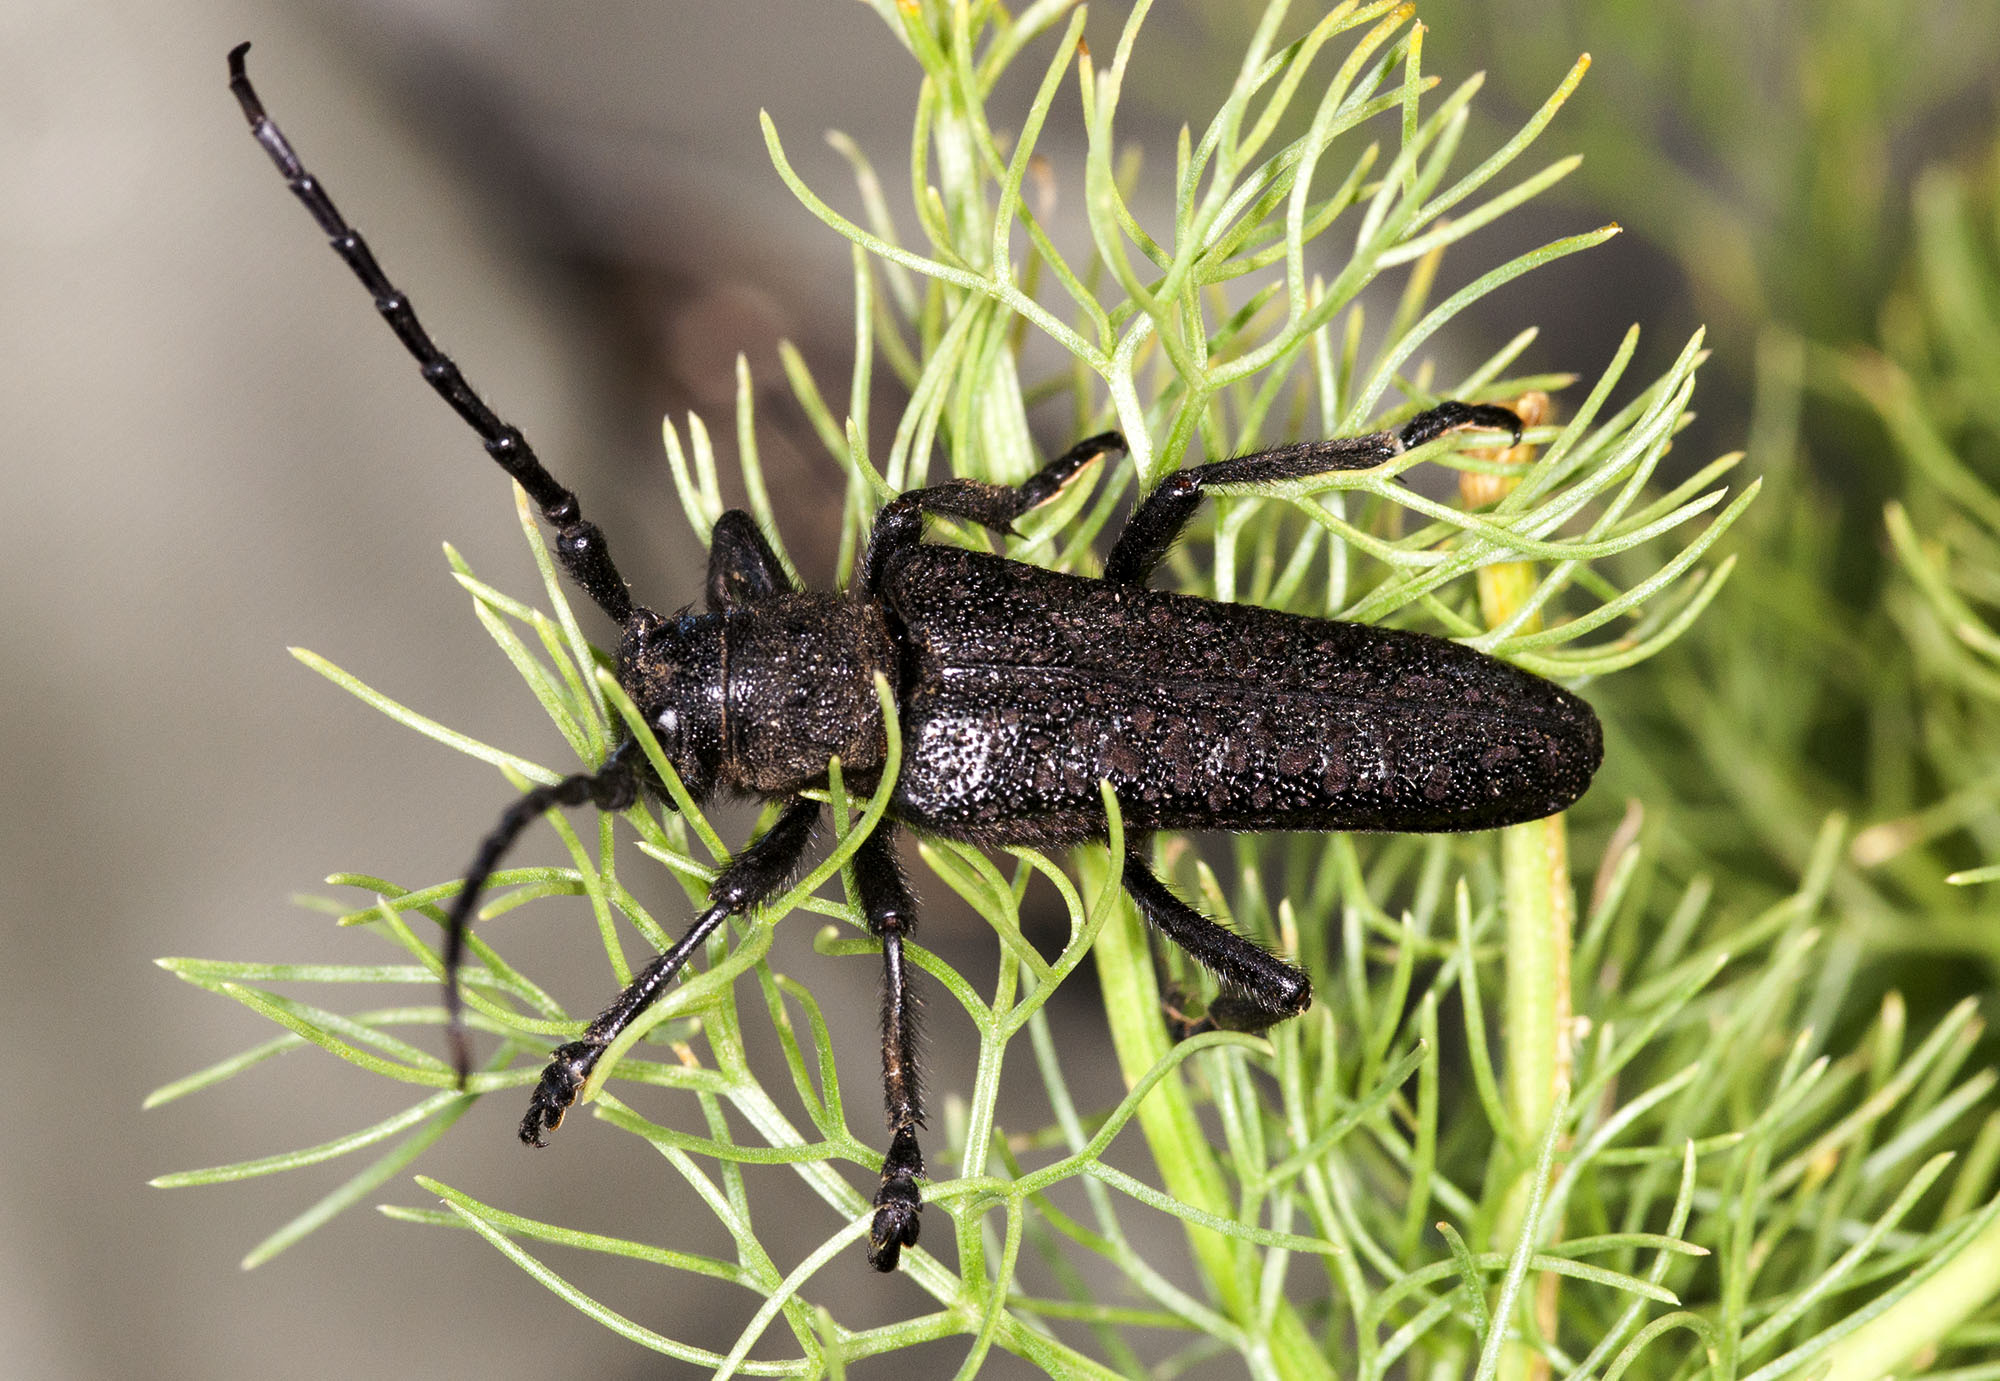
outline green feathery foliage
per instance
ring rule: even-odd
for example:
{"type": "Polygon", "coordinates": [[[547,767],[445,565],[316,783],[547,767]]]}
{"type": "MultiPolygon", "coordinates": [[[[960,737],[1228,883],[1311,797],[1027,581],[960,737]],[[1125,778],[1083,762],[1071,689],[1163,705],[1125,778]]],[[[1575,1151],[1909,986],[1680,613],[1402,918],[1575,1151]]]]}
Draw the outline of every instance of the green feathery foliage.
{"type": "MultiPolygon", "coordinates": [[[[2000,400],[2000,220],[1995,220],[1997,159],[1980,187],[1964,175],[1933,169],[1919,181],[1914,201],[1915,255],[1910,284],[1884,310],[1882,352],[1850,355],[1843,377],[1876,411],[1904,469],[1898,497],[1885,508],[1885,528],[1904,578],[1893,585],[1887,609],[1912,653],[1911,674],[1921,741],[1913,754],[1938,797],[1902,818],[1883,822],[1856,844],[1871,861],[1886,861],[1914,847],[1971,846],[1959,864],[2000,858],[2000,400]]],[[[1997,876],[1991,866],[1954,874],[1946,880],[1960,885],[1997,876]]]]}
{"type": "MultiPolygon", "coordinates": [[[[1238,837],[1208,862],[1177,838],[1153,841],[1154,863],[1211,913],[1299,958],[1320,1001],[1262,1037],[1217,1033],[1170,1042],[1161,991],[1200,993],[1203,976],[1175,955],[1162,976],[1118,881],[1122,831],[1066,860],[925,841],[923,887],[963,895],[1000,938],[999,970],[982,982],[916,947],[912,958],[978,1038],[978,1065],[933,1152],[924,1241],[902,1268],[937,1307],[891,1324],[850,1328],[818,1301],[821,1270],[858,1271],[881,1135],[867,1097],[855,1126],[811,985],[768,964],[773,929],[799,910],[824,918],[823,955],[873,955],[844,865],[888,801],[848,799],[833,768],[834,850],[789,893],[736,925],[598,1066],[589,1110],[654,1147],[728,1235],[725,1256],[571,1231],[419,1177],[440,1208],[385,1207],[398,1220],[471,1229],[592,1320],[714,1375],[837,1376],[855,1359],[956,1336],[970,1377],[997,1347],[1059,1376],[1175,1376],[1213,1356],[1255,1377],[1846,1375],[1886,1326],[1917,1346],[1976,1344],[1968,1312],[1994,1290],[2000,1122],[1990,1118],[1960,1161],[1940,1151],[1990,1098],[1992,1072],[1965,1073],[1981,1024],[1963,1003],[1917,1040],[1893,995],[1866,1018],[1844,822],[1806,822],[1800,848],[1760,853],[1761,882],[1721,887],[1711,845],[1730,831],[1668,774],[1624,817],[1602,788],[1579,815],[1580,907],[1563,819],[1475,837],[1238,837]],[[618,1256],[743,1287],[743,1326],[726,1355],[676,1339],[674,1317],[624,1318],[566,1280],[553,1248],[618,1256]],[[1090,951],[1128,1094],[1112,1106],[1080,1107],[1044,1004],[1090,951]],[[826,1207],[818,1224],[761,1222],[743,1167],[785,1165],[826,1207]],[[1020,935],[1030,885],[1058,900],[1068,940],[1050,961],[1020,935]],[[1043,1126],[1000,1124],[1002,1079],[1039,1087],[1043,1126]],[[1184,1253],[1135,1250],[1135,1220],[1178,1219],[1184,1253]],[[750,1027],[768,1027],[782,1060],[753,1061],[750,1027]],[[695,1108],[702,1136],[648,1116],[695,1108]]],[[[1555,391],[1561,413],[1502,456],[1454,435],[1375,469],[1224,493],[1166,568],[1176,589],[1311,614],[1427,628],[1600,692],[1694,626],[1732,569],[1713,549],[1757,492],[1718,488],[1737,456],[1658,481],[1704,356],[1697,337],[1657,380],[1627,380],[1636,331],[1590,383],[1522,369],[1533,329],[1471,367],[1427,355],[1460,311],[1501,285],[1614,234],[1607,226],[1485,268],[1475,233],[1565,177],[1575,159],[1516,169],[1585,72],[1579,60],[1520,131],[1477,156],[1463,150],[1478,79],[1439,89],[1409,4],[1347,2],[1301,24],[1282,0],[1264,8],[1222,107],[1156,177],[1115,134],[1121,86],[1146,55],[1140,3],[1105,61],[1085,49],[1077,6],[874,2],[924,73],[910,158],[912,236],[899,229],[881,178],[850,143],[859,218],[844,216],[798,177],[767,120],[772,160],[807,209],[853,243],[856,355],[844,416],[795,352],[784,357],[792,389],[846,478],[839,580],[846,580],[876,509],[944,464],[956,475],[1013,482],[1036,468],[1031,414],[1075,435],[1118,425],[1134,454],[1025,519],[1009,556],[1082,572],[1119,503],[1191,459],[1388,425],[1445,397],[1503,402],[1555,391]],[[1080,190],[1087,223],[1072,246],[1029,183],[1045,121],[1066,89],[1083,105],[1083,165],[1051,176],[1080,190]],[[910,399],[878,457],[868,406],[877,363],[895,371],[910,399]],[[991,108],[1002,71],[1035,60],[1044,76],[1024,111],[991,108]],[[1435,498],[1410,472],[1429,463],[1459,471],[1461,503],[1435,498]]],[[[346,873],[373,904],[329,908],[391,959],[333,967],[163,960],[176,975],[266,1015],[287,1033],[155,1093],[161,1103],[308,1046],[416,1088],[414,1102],[333,1143],[160,1180],[204,1185],[312,1165],[374,1146],[376,1159],[251,1252],[261,1262],[401,1175],[481,1096],[519,1096],[580,1022],[476,933],[466,976],[470,1022],[500,1046],[462,1092],[443,1061],[400,1033],[439,1024],[437,928],[458,881],[414,889],[346,873]],[[271,989],[362,982],[415,984],[413,1006],[348,1013],[271,989]]],[[[637,734],[674,799],[623,811],[626,831],[698,901],[727,853],[579,629],[524,505],[549,613],[493,589],[451,558],[478,616],[585,764],[637,734]]],[[[504,870],[481,920],[551,894],[588,897],[615,981],[629,981],[625,931],[664,948],[680,916],[658,919],[622,881],[614,821],[581,832],[552,815],[568,863],[504,870]]],[[[518,788],[561,772],[471,741],[304,652],[300,659],[405,726],[493,764],[518,788]]],[[[700,418],[665,435],[689,523],[704,539],[722,506],[717,453],[700,418]]],[[[1931,618],[1993,595],[1991,568],[1910,546],[1931,618]]],[[[735,445],[753,514],[784,553],[758,457],[750,379],[740,368],[735,445]]],[[[1978,504],[1947,549],[1983,553],[1978,504]]],[[[932,541],[989,542],[942,523],[932,541]]]]}

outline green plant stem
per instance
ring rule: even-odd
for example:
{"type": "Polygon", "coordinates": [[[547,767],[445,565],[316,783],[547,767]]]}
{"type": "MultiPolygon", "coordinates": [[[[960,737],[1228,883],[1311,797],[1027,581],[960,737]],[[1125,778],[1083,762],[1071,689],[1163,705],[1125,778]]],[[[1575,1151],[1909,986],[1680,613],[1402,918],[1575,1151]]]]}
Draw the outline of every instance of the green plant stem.
{"type": "Polygon", "coordinates": [[[1831,1349],[1825,1381],[1858,1381],[1929,1368],[1924,1364],[1911,1365],[1913,1359],[1936,1346],[1949,1333],[2000,1292],[2000,1220],[1986,1226],[1948,1263],[1917,1289],[1831,1349]]]}
{"type": "MultiPolygon", "coordinates": [[[[1542,1144],[1569,1086],[1571,1066],[1567,1036],[1572,1013],[1571,960],[1575,925],[1575,901],[1570,876],[1565,815],[1559,814],[1502,830],[1501,843],[1505,967],[1502,999],[1503,1093],[1516,1169],[1492,1225],[1491,1244],[1495,1250],[1511,1251],[1523,1229],[1537,1182],[1531,1148],[1542,1144]]],[[[1528,1340],[1531,1330],[1552,1338],[1555,1332],[1558,1276],[1545,1274],[1534,1292],[1524,1292],[1522,1308],[1535,1316],[1521,1319],[1522,1336],[1510,1342],[1502,1353],[1498,1375],[1511,1381],[1547,1376],[1547,1361],[1528,1340]]],[[[1477,572],[1481,611],[1490,628],[1514,618],[1539,584],[1531,562],[1493,564],[1477,572]]],[[[1547,399],[1532,394],[1517,401],[1525,420],[1540,421],[1547,399]]],[[[1516,446],[1496,455],[1498,461],[1525,462],[1531,448],[1516,446]]],[[[1523,621],[1522,631],[1533,632],[1541,622],[1537,614],[1523,621]]],[[[1514,482],[1503,479],[1494,489],[1503,494],[1514,482]]],[[[1496,1318],[1493,1327],[1505,1328],[1508,1321],[1496,1318]]]]}
{"type": "MultiPolygon", "coordinates": [[[[1504,1095],[1521,1155],[1543,1135],[1571,1070],[1564,1035],[1571,1016],[1570,966],[1574,924],[1574,899],[1570,882],[1565,818],[1559,815],[1505,829],[1501,838],[1505,926],[1505,983],[1503,995],[1502,1034],[1505,1057],[1504,1095]]],[[[1526,1177],[1517,1183],[1496,1230],[1496,1247],[1519,1221],[1516,1199],[1528,1189],[1526,1177]]]]}

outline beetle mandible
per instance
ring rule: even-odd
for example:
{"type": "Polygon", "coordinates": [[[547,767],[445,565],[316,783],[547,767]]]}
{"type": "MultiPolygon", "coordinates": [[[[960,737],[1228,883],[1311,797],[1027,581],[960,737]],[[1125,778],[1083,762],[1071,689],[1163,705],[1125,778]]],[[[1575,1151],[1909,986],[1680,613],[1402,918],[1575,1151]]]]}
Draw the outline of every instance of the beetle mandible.
{"type": "MultiPolygon", "coordinates": [[[[904,753],[886,817],[853,856],[860,907],[884,954],[883,1067],[890,1144],[875,1199],[868,1260],[886,1273],[918,1239],[923,1167],[913,1004],[903,950],[917,911],[892,846],[894,827],[982,846],[1063,847],[1107,838],[1100,781],[1112,784],[1127,833],[1121,881],[1143,917],[1219,980],[1212,1020],[1257,1031],[1309,1007],[1311,984],[1302,971],[1196,911],[1153,874],[1139,844],[1146,831],[1179,829],[1432,832],[1488,829],[1555,814],[1583,795],[1602,757],[1600,724],[1582,699],[1512,665],[1440,638],[1153,591],[1146,582],[1198,508],[1206,487],[1280,481],[1374,466],[1462,425],[1521,432],[1519,417],[1503,407],[1444,402],[1391,431],[1292,445],[1180,470],[1136,503],[1096,580],[921,541],[927,513],[977,523],[999,534],[1125,441],[1113,431],[1084,440],[1015,487],[957,479],[903,494],[880,510],[848,592],[799,591],[748,513],[724,512],[713,529],[704,613],[665,617],[633,602],[602,535],[519,433],[478,398],[267,115],[246,74],[247,42],[229,53],[230,86],[258,140],[434,387],[556,529],[551,547],[567,575],[621,628],[616,673],[695,801],[723,792],[783,803],[775,822],[721,870],[695,923],[574,1040],[552,1051],[519,1133],[533,1147],[560,1124],[606,1049],[726,920],[773,896],[803,862],[820,809],[801,792],[826,786],[832,756],[861,791],[878,786],[887,739],[873,678],[884,675],[896,694],[904,753]]],[[[527,825],[557,806],[621,810],[658,784],[630,738],[599,767],[525,792],[481,845],[447,919],[444,965],[451,1052],[462,1081],[470,1063],[457,980],[468,925],[486,881],[527,825]]]]}

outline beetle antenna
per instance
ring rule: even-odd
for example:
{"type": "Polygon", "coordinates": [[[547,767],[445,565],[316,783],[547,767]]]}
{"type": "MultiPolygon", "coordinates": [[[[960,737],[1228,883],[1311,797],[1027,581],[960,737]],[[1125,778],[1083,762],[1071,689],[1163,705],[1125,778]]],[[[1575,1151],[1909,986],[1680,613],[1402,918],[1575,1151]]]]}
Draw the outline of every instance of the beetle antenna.
{"type": "Polygon", "coordinates": [[[511,805],[480,847],[446,919],[444,951],[442,956],[447,1039],[451,1060],[462,1087],[471,1066],[471,1049],[463,1018],[463,994],[458,980],[469,926],[479,898],[502,859],[530,824],[553,808],[593,804],[599,811],[616,812],[631,806],[637,798],[639,785],[634,763],[638,740],[629,738],[619,745],[597,771],[571,775],[551,784],[535,786],[511,805]]]}
{"type": "Polygon", "coordinates": [[[577,497],[549,474],[521,432],[498,417],[472,390],[454,361],[437,346],[420,323],[407,297],[389,281],[363,237],[346,221],[316,177],[306,171],[284,135],[267,114],[248,77],[245,58],[251,45],[244,41],[229,52],[230,88],[241,106],[253,133],[342,259],[371,294],[378,311],[421,368],[424,379],[479,434],[489,455],[528,493],[557,532],[550,547],[575,583],[621,626],[632,616],[633,604],[600,530],[582,517],[577,497]]]}

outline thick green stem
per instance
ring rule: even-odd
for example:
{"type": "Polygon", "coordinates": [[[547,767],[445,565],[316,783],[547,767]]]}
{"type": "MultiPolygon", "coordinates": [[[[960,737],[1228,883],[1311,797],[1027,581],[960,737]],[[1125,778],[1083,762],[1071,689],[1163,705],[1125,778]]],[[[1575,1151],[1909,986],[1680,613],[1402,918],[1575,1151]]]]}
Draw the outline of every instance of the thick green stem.
{"type": "MultiPolygon", "coordinates": [[[[1570,1081],[1571,958],[1575,916],[1564,815],[1510,827],[1501,833],[1505,969],[1502,1003],[1503,1093],[1514,1142],[1507,1152],[1515,1166],[1489,1235],[1492,1249],[1510,1252],[1518,1240],[1535,1187],[1534,1149],[1541,1144],[1570,1081]]],[[[1482,613],[1489,626],[1498,626],[1512,617],[1537,586],[1533,565],[1518,561],[1486,567],[1477,573],[1482,613]]],[[[1549,1273],[1521,1302],[1540,1334],[1554,1335],[1558,1277],[1549,1273]]],[[[1515,1381],[1547,1376],[1547,1363],[1526,1341],[1513,1342],[1502,1355],[1499,1376],[1515,1381]]],[[[1513,486],[1512,478],[1467,475],[1461,479],[1468,502],[1493,502],[1513,486]]],[[[1529,427],[1546,416],[1547,396],[1529,393],[1513,404],[1529,427]]],[[[1523,445],[1498,453],[1497,460],[1525,462],[1532,451],[1523,445]]]]}
{"type": "Polygon", "coordinates": [[[1951,1260],[1915,1291],[1836,1345],[1829,1353],[1830,1365],[1824,1381],[1861,1381],[1902,1371],[1927,1369],[1928,1363],[1918,1360],[1937,1346],[1944,1337],[2000,1292],[2000,1220],[1986,1226],[1951,1260]]]}
{"type": "Polygon", "coordinates": [[[1523,1159],[1542,1136],[1571,1070],[1565,1033],[1571,1015],[1570,968],[1575,903],[1569,875],[1565,816],[1559,815],[1509,828],[1502,832],[1503,885],[1505,893],[1504,1088],[1523,1159]]]}
{"type": "MultiPolygon", "coordinates": [[[[1510,1251],[1519,1236],[1534,1186],[1533,1147],[1541,1142],[1571,1076],[1567,1034],[1571,1013],[1570,961],[1574,926],[1574,898],[1569,876],[1565,818],[1559,815],[1506,829],[1502,838],[1505,933],[1505,981],[1503,999],[1504,1095],[1517,1141],[1511,1152],[1519,1168],[1505,1196],[1491,1236],[1494,1250],[1510,1251]]],[[[1502,1355],[1501,1378],[1539,1378],[1548,1374],[1545,1359],[1526,1342],[1516,1342],[1502,1355]]],[[[1523,1296],[1523,1307],[1533,1311],[1541,1333],[1553,1335],[1558,1276],[1547,1274],[1535,1292],[1523,1296]]]]}
{"type": "MultiPolygon", "coordinates": [[[[1503,830],[1502,847],[1505,924],[1505,984],[1503,1000],[1504,1090],[1523,1164],[1544,1135],[1561,1087],[1569,1082],[1570,1063],[1565,1035],[1571,1015],[1570,966],[1575,904],[1569,877],[1565,818],[1559,815],[1503,830]]],[[[1526,1187],[1517,1183],[1515,1197],[1525,1196],[1526,1187]]]]}

